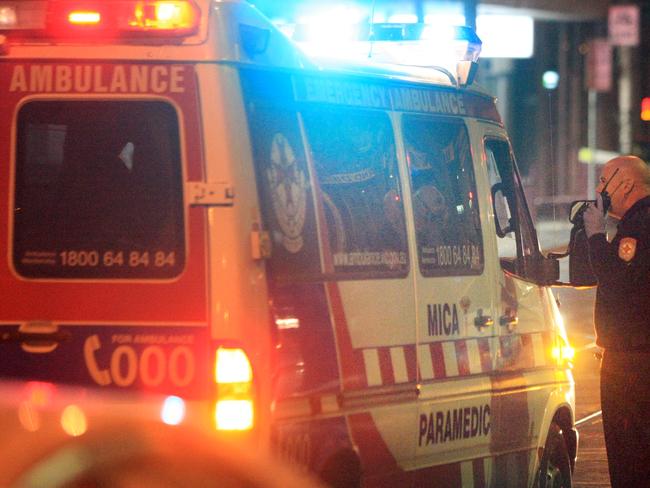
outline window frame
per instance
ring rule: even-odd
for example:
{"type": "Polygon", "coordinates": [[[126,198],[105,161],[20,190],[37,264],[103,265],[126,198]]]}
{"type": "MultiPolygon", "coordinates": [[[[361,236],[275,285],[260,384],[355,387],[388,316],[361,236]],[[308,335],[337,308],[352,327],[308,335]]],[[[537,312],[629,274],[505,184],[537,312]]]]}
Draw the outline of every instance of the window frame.
{"type": "MultiPolygon", "coordinates": [[[[483,138],[483,149],[487,163],[489,150],[495,155],[494,160],[505,198],[508,203],[512,221],[516,244],[516,257],[500,257],[501,267],[507,271],[525,278],[533,278],[537,268],[536,264],[544,259],[539,247],[539,243],[536,230],[530,213],[520,175],[511,145],[507,138],[489,135],[483,138]],[[507,161],[501,161],[509,167],[501,169],[494,150],[488,148],[493,144],[501,145],[507,150],[502,153],[508,157],[507,161]],[[530,252],[525,251],[530,248],[530,252]]],[[[504,238],[499,236],[499,224],[496,213],[494,208],[497,239],[504,238]]],[[[494,205],[495,201],[493,196],[494,186],[492,182],[488,181],[494,205]]]]}

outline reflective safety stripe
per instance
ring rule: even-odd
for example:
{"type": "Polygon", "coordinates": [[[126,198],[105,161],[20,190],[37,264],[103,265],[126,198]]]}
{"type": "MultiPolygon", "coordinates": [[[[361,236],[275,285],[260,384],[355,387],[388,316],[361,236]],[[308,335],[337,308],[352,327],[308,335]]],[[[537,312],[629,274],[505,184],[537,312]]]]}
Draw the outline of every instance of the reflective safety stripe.
{"type": "MultiPolygon", "coordinates": [[[[429,380],[488,373],[497,369],[522,369],[552,365],[549,349],[550,334],[539,332],[529,334],[515,334],[507,336],[436,342],[418,345],[420,380],[429,380]]],[[[382,386],[416,381],[415,372],[415,347],[411,345],[401,345],[361,349],[367,386],[382,386]]]]}
{"type": "Polygon", "coordinates": [[[387,385],[411,382],[416,381],[415,366],[415,346],[396,346],[383,348],[367,348],[362,350],[366,375],[367,386],[374,386],[387,385]]]}
{"type": "Polygon", "coordinates": [[[379,357],[377,349],[363,349],[363,355],[367,378],[367,382],[368,386],[378,386],[382,384],[382,378],[381,374],[379,357]]]}
{"type": "Polygon", "coordinates": [[[409,380],[406,363],[404,348],[400,347],[391,347],[390,350],[390,357],[393,365],[393,369],[394,377],[396,383],[401,383],[408,382],[409,380]]]}
{"type": "Polygon", "coordinates": [[[482,364],[477,340],[466,340],[467,346],[467,351],[469,363],[469,374],[478,374],[482,372],[482,364]]]}
{"type": "Polygon", "coordinates": [[[472,461],[466,461],[460,463],[461,473],[462,487],[475,487],[474,480],[474,467],[472,461]]]}
{"type": "Polygon", "coordinates": [[[459,362],[456,353],[456,348],[454,342],[445,342],[442,344],[443,350],[443,355],[446,374],[448,376],[458,376],[459,372],[459,362]]]}
{"type": "Polygon", "coordinates": [[[428,343],[424,345],[420,345],[418,349],[420,364],[419,363],[421,377],[426,379],[430,379],[434,377],[433,362],[430,346],[428,343]]]}
{"type": "Polygon", "coordinates": [[[492,458],[480,458],[460,463],[462,485],[463,488],[484,488],[488,486],[490,479],[492,462],[492,458]]]}

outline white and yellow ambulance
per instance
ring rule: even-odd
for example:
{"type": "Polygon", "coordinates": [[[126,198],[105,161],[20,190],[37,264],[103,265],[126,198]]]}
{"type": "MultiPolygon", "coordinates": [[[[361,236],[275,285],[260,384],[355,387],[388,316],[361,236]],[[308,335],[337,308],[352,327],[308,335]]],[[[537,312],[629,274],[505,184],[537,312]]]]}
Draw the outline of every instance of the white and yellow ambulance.
{"type": "Polygon", "coordinates": [[[574,423],[574,389],[566,332],[549,286],[557,281],[557,262],[541,255],[507,134],[491,96],[470,82],[476,65],[465,59],[458,71],[370,66],[326,68],[311,61],[254,8],[242,1],[176,0],[0,0],[0,291],[0,374],[5,377],[179,397],[206,428],[239,432],[305,466],[336,487],[485,487],[568,486],[578,444],[574,423]]]}

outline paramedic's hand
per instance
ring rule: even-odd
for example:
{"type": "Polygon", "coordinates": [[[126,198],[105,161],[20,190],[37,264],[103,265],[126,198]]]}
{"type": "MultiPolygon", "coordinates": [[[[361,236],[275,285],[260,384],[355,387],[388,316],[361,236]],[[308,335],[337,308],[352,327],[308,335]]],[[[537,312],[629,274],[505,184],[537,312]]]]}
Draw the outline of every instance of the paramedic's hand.
{"type": "Polygon", "coordinates": [[[589,204],[583,215],[585,231],[588,239],[594,234],[605,233],[605,218],[602,209],[602,197],[598,192],[595,206],[594,204],[589,204]]]}

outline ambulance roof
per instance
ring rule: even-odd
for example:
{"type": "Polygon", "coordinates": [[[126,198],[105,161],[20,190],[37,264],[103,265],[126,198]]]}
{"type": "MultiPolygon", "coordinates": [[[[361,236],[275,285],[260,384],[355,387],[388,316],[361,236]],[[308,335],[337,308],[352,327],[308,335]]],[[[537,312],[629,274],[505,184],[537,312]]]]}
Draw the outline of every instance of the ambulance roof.
{"type": "MultiPolygon", "coordinates": [[[[412,66],[375,62],[371,59],[366,62],[326,58],[313,58],[304,53],[298,45],[289,39],[261,13],[253,6],[239,0],[217,1],[219,5],[218,14],[212,19],[210,32],[225,34],[225,30],[215,27],[219,25],[240,26],[240,33],[231,32],[231,36],[242,36],[242,44],[246,44],[246,36],[250,36],[249,44],[255,44],[255,36],[265,37],[264,51],[252,54],[233,41],[218,42],[213,44],[217,50],[215,57],[220,60],[229,60],[261,66],[306,70],[379,78],[425,84],[432,84],[450,87],[458,87],[453,74],[441,67],[429,66],[412,66]],[[245,21],[247,28],[242,31],[241,26],[245,21]]],[[[487,91],[478,85],[471,85],[470,90],[489,95],[487,91]]]]}
{"type": "MultiPolygon", "coordinates": [[[[338,60],[324,59],[311,59],[318,70],[343,74],[363,76],[369,76],[393,80],[398,80],[415,83],[441,85],[439,86],[457,87],[453,74],[447,72],[444,68],[440,68],[433,66],[412,66],[383,63],[378,63],[370,61],[366,63],[356,63],[338,60]]],[[[492,96],[485,88],[478,84],[473,84],[468,88],[474,91],[485,95],[492,96]]]]}
{"type": "MultiPolygon", "coordinates": [[[[244,0],[174,0],[196,9],[195,27],[180,35],[172,30],[168,37],[165,32],[158,32],[148,26],[135,34],[130,26],[127,34],[111,32],[105,36],[101,25],[95,33],[90,26],[59,25],[54,34],[50,31],[46,20],[42,20],[42,27],[38,27],[39,19],[46,19],[64,3],[51,0],[45,1],[24,0],[11,3],[16,10],[15,19],[27,18],[30,23],[28,27],[0,24],[0,60],[15,58],[29,59],[132,60],[175,62],[217,62],[302,71],[312,71],[389,80],[398,80],[422,84],[456,87],[455,76],[441,68],[382,64],[370,61],[366,63],[310,58],[293,42],[289,39],[256,8],[244,0]]],[[[103,0],[103,9],[122,8],[130,3],[139,4],[135,0],[103,0]]],[[[486,91],[472,84],[470,90],[489,95],[486,91]]],[[[78,0],[68,0],[65,4],[69,8],[78,0]]],[[[79,1],[79,7],[87,8],[87,2],[79,1]]],[[[157,0],[146,0],[155,5],[157,0]]],[[[5,17],[11,19],[10,11],[5,17]]]]}

